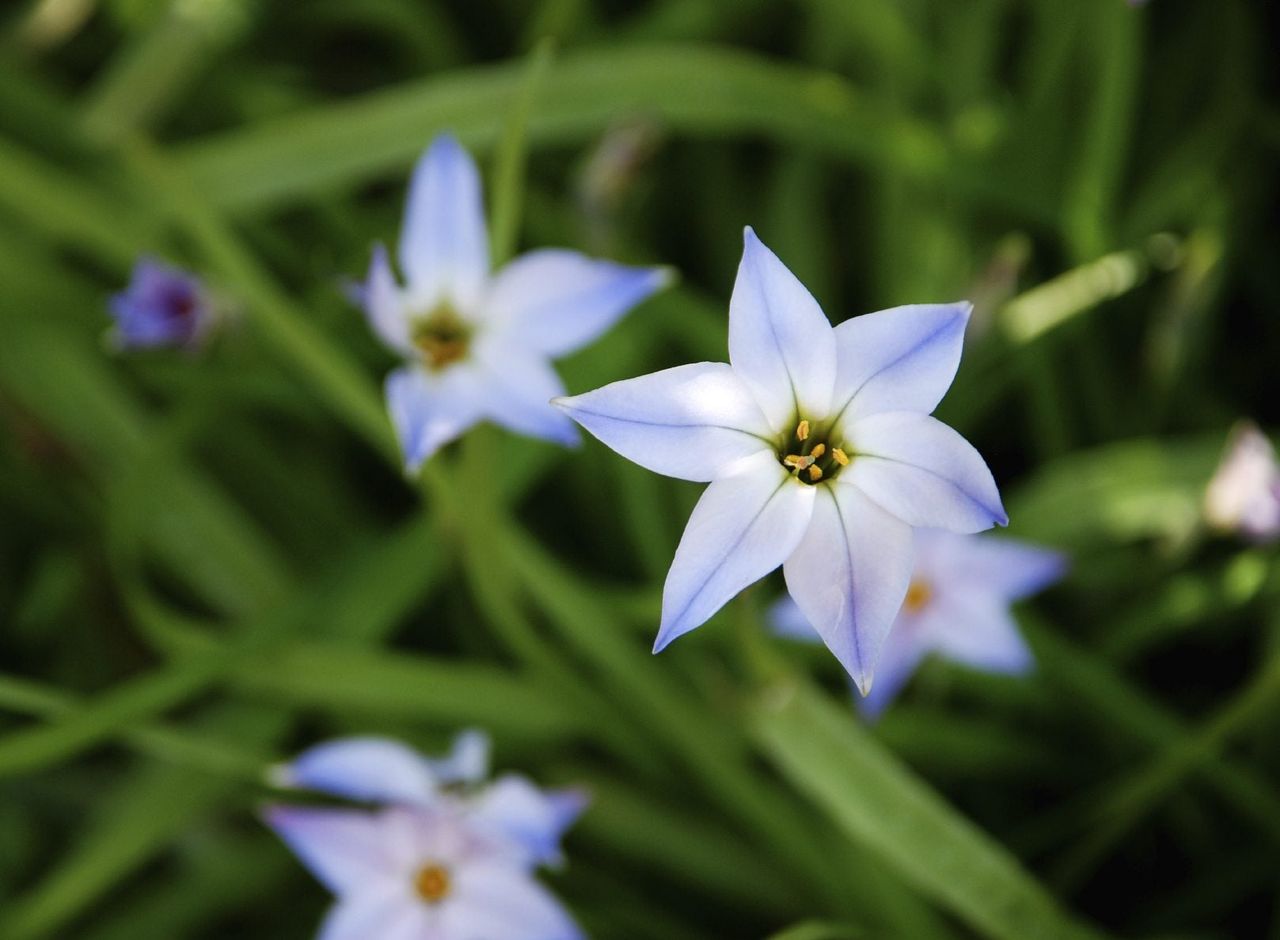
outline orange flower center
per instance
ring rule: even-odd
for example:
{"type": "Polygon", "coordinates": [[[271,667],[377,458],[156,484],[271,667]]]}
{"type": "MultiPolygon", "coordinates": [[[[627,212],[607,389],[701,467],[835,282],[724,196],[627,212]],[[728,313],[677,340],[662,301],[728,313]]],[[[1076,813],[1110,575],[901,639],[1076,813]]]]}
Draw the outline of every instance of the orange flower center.
{"type": "Polygon", "coordinates": [[[468,353],[471,336],[471,328],[452,307],[446,304],[442,304],[417,320],[412,329],[412,341],[430,368],[437,370],[465,358],[468,353]]]}
{"type": "Polygon", "coordinates": [[[416,873],[414,880],[414,887],[419,897],[428,903],[437,904],[449,895],[451,887],[450,877],[448,869],[437,863],[427,863],[416,873]]]}
{"type": "Polygon", "coordinates": [[[904,611],[910,614],[916,614],[923,610],[929,603],[932,597],[932,589],[926,582],[919,580],[913,580],[910,584],[903,605],[904,611]]]}

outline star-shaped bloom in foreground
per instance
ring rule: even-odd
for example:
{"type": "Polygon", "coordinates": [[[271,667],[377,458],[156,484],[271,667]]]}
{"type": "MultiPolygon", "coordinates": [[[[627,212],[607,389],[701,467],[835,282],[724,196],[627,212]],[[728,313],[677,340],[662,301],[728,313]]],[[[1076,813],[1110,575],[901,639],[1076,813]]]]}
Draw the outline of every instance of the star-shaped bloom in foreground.
{"type": "Polygon", "coordinates": [[[301,787],[382,806],[376,809],[270,807],[265,820],[338,899],[320,933],[321,940],[547,940],[571,940],[582,935],[570,916],[533,876],[536,866],[560,862],[560,837],[586,806],[586,796],[577,790],[543,791],[522,776],[506,775],[487,785],[489,740],[479,732],[465,732],[445,758],[428,758],[397,742],[380,738],[349,738],[320,745],[272,771],[272,781],[280,786],[301,787]]]}
{"type": "MultiPolygon", "coordinates": [[[[1050,585],[1062,577],[1067,567],[1066,557],[1057,552],[1008,539],[923,529],[916,532],[915,566],[906,597],[882,649],[875,686],[860,703],[865,714],[875,717],[891,702],[925,656],[931,652],[984,671],[1018,674],[1031,668],[1032,657],[1009,610],[1011,604],[1050,585]]],[[[816,639],[814,627],[793,601],[786,597],[771,610],[771,620],[779,633],[801,639],[816,639]]]]}
{"type": "Polygon", "coordinates": [[[1213,528],[1226,532],[1236,531],[1254,542],[1268,542],[1280,537],[1280,469],[1272,443],[1251,421],[1238,424],[1233,430],[1220,463],[1206,490],[1204,501],[1204,517],[1213,528]]]}
{"type": "Polygon", "coordinates": [[[371,267],[361,297],[372,327],[383,342],[406,361],[386,378],[386,401],[409,471],[419,468],[436,450],[482,420],[490,420],[521,434],[573,445],[578,439],[573,425],[548,402],[565,391],[550,361],[591,343],[631,308],[669,281],[668,269],[629,267],[564,250],[533,250],[492,274],[479,173],[469,155],[451,136],[436,137],[413,173],[397,254],[405,285],[398,284],[385,249],[375,246],[371,267]]]}
{"type": "Polygon", "coordinates": [[[833,329],[814,298],[749,228],[729,310],[729,363],[695,363],[616,383],[556,403],[605,444],[644,467],[676,478],[710,482],[691,516],[666,581],[656,651],[704,622],[738,592],[782,564],[789,592],[864,693],[871,684],[878,651],[907,590],[912,570],[912,526],[932,526],[970,533],[1008,522],[994,480],[980,455],[956,432],[929,416],[955,377],[970,304],[908,306],[860,316],[833,329]]]}
{"type": "Polygon", "coordinates": [[[111,335],[112,342],[120,349],[154,347],[194,347],[205,336],[214,319],[213,305],[205,288],[194,275],[148,258],[141,258],[135,266],[128,289],[109,298],[108,310],[115,322],[111,335]]]}

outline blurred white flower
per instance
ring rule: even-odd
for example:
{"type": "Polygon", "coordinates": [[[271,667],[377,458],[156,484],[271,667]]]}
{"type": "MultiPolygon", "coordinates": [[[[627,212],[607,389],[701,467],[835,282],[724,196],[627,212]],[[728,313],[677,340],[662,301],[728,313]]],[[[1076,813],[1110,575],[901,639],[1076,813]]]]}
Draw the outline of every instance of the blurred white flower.
{"type": "Polygon", "coordinates": [[[360,294],[370,324],[383,342],[406,361],[386,378],[386,401],[410,473],[416,471],[437,449],[485,418],[522,434],[572,445],[579,438],[573,425],[548,402],[565,391],[550,362],[593,341],[627,311],[669,281],[667,269],[627,267],[565,250],[538,250],[517,258],[498,272],[492,274],[479,173],[467,152],[451,137],[443,134],[432,143],[417,166],[410,187],[397,256],[406,285],[398,285],[385,249],[376,245],[367,281],[360,294]]]}
{"type": "Polygon", "coordinates": [[[1008,522],[994,480],[979,453],[956,432],[929,416],[956,375],[969,303],[907,306],[853,318],[834,329],[805,287],[749,229],[729,309],[729,363],[694,363],[606,386],[556,403],[607,446],[650,470],[686,480],[710,482],[690,518],[665,584],[662,616],[655,652],[706,621],[735,594],[781,565],[793,598],[865,694],[871,684],[881,644],[906,593],[912,570],[912,526],[932,526],[970,533],[1008,522]]]}
{"type": "Polygon", "coordinates": [[[1209,525],[1222,531],[1235,531],[1254,541],[1267,541],[1280,537],[1280,470],[1272,443],[1252,422],[1242,421],[1232,430],[1224,454],[1206,490],[1203,507],[1204,517],[1209,525]]]}

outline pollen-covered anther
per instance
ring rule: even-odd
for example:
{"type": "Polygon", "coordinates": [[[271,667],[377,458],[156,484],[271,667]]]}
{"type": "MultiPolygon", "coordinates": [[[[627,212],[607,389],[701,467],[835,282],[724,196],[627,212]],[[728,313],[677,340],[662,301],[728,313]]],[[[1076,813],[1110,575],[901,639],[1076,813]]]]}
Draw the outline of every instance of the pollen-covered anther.
{"type": "Polygon", "coordinates": [[[783,464],[797,471],[803,469],[811,467],[815,459],[813,455],[805,456],[792,454],[784,457],[783,464]]]}
{"type": "Polygon", "coordinates": [[[810,422],[806,419],[800,421],[797,427],[796,434],[797,439],[801,441],[806,441],[810,434],[810,422]]]}
{"type": "Polygon", "coordinates": [[[814,460],[816,460],[824,455],[826,451],[826,445],[822,443],[818,443],[811,449],[809,456],[814,460]]]}
{"type": "Polygon", "coordinates": [[[808,467],[808,471],[809,477],[812,482],[817,482],[822,479],[823,475],[822,469],[815,464],[808,467]]]}
{"type": "Polygon", "coordinates": [[[832,449],[831,456],[842,467],[849,465],[850,460],[846,453],[840,448],[837,447],[832,449]]]}

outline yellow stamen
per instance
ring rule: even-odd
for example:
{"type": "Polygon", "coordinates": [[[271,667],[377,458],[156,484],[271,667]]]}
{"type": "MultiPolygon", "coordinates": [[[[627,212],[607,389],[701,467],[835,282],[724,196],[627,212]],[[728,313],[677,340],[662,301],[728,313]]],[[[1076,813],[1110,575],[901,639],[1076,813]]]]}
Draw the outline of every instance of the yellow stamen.
{"type": "Polygon", "coordinates": [[[795,469],[803,469],[811,466],[814,462],[813,456],[787,455],[784,459],[784,464],[795,469]]]}
{"type": "Polygon", "coordinates": [[[821,468],[815,464],[808,467],[808,471],[810,479],[813,483],[819,481],[823,475],[821,468]]]}
{"type": "Polygon", "coordinates": [[[450,894],[451,886],[449,871],[444,867],[436,863],[429,863],[421,868],[415,876],[414,881],[415,890],[421,899],[432,904],[438,903],[450,894]]]}
{"type": "Polygon", "coordinates": [[[841,466],[848,466],[850,461],[849,458],[843,450],[837,447],[832,449],[832,458],[841,466]]]}
{"type": "Polygon", "coordinates": [[[821,457],[826,451],[826,444],[820,443],[815,445],[811,451],[809,456],[815,460],[821,457]]]}
{"type": "Polygon", "coordinates": [[[810,432],[810,424],[807,419],[800,421],[796,431],[796,435],[799,440],[802,441],[806,440],[809,436],[810,432]]]}

